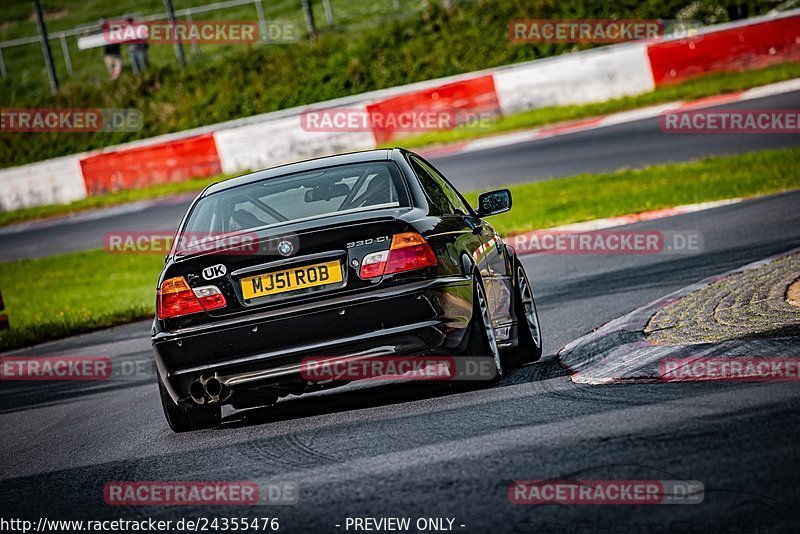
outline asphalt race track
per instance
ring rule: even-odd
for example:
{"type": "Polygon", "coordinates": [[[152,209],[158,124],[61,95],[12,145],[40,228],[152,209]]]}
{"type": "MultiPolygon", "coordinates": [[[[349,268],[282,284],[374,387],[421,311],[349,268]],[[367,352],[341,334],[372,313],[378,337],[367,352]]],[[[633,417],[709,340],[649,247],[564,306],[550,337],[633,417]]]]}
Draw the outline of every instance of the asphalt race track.
{"type": "MultiPolygon", "coordinates": [[[[728,134],[670,134],[661,131],[658,117],[634,122],[476,152],[457,154],[431,159],[461,190],[485,189],[506,184],[569,176],[584,172],[603,172],[669,162],[690,160],[712,155],[741,153],[758,150],[784,148],[800,144],[800,136],[785,134],[732,135],[728,134]]],[[[194,194],[175,198],[143,202],[48,221],[27,223],[0,229],[0,262],[24,258],[40,257],[72,251],[103,247],[103,237],[108,232],[164,232],[169,235],[174,232],[194,194]]],[[[800,109],[800,91],[722,106],[746,109],[800,109]]]]}
{"type": "MultiPolygon", "coordinates": [[[[353,385],[230,416],[221,430],[175,435],[166,428],[154,380],[47,384],[0,383],[0,418],[4,432],[0,444],[5,470],[0,476],[0,499],[20,517],[60,519],[243,517],[279,517],[282,532],[344,532],[346,517],[451,517],[456,532],[662,533],[798,532],[800,501],[797,419],[800,393],[796,383],[746,384],[616,384],[596,387],[571,383],[552,356],[562,345],[614,318],[702,278],[800,246],[800,191],[635,225],[630,229],[702,231],[705,250],[693,255],[570,255],[526,256],[523,261],[534,283],[546,343],[543,361],[512,372],[491,388],[462,391],[443,385],[400,383],[377,386],[353,385]],[[114,507],[103,504],[102,485],[115,480],[189,480],[286,481],[299,484],[300,500],[293,506],[224,507],[114,507]],[[508,490],[510,481],[551,478],[599,479],[696,480],[705,485],[704,502],[690,505],[531,506],[510,504],[508,490]]],[[[41,346],[37,354],[106,355],[117,361],[150,358],[147,321],[41,346]]],[[[733,150],[713,143],[708,151],[733,150]]]]}

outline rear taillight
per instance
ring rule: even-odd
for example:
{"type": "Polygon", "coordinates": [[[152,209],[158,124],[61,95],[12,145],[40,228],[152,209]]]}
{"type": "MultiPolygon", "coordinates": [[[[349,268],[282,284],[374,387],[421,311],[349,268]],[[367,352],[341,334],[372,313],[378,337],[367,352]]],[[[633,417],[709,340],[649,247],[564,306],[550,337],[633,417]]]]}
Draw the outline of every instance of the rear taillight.
{"type": "Polygon", "coordinates": [[[363,279],[372,278],[382,276],[385,270],[389,252],[389,250],[372,253],[365,256],[362,262],[359,275],[363,279]]]}
{"type": "Polygon", "coordinates": [[[362,279],[374,278],[379,276],[435,266],[437,262],[435,254],[427,242],[420,234],[413,232],[394,234],[389,250],[370,253],[363,258],[359,274],[362,279]]]}
{"type": "Polygon", "coordinates": [[[195,288],[193,291],[203,307],[207,311],[222,308],[226,306],[226,300],[224,296],[221,292],[218,287],[212,285],[195,288]]]}
{"type": "Polygon", "coordinates": [[[159,319],[172,318],[217,309],[226,306],[226,301],[220,290],[215,286],[204,286],[192,290],[183,277],[176,277],[163,281],[158,291],[157,306],[157,315],[159,319]]]}

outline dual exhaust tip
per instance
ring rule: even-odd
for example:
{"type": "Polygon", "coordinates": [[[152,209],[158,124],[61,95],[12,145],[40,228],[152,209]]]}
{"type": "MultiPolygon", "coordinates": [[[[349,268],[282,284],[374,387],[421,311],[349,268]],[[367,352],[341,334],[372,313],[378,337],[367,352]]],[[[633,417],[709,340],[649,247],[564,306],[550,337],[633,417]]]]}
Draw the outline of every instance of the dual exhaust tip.
{"type": "Polygon", "coordinates": [[[216,377],[211,377],[205,380],[201,378],[196,380],[190,384],[189,393],[192,399],[196,404],[201,405],[207,403],[215,403],[226,400],[230,393],[229,389],[216,377]]]}

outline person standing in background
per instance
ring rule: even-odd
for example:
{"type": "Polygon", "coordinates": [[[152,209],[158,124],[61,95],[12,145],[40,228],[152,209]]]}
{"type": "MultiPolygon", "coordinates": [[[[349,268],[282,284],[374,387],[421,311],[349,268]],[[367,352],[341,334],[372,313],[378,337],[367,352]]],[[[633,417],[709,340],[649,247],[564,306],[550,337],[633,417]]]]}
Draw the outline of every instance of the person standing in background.
{"type": "Polygon", "coordinates": [[[104,62],[107,70],[112,81],[116,81],[121,75],[123,65],[120,44],[116,42],[112,42],[110,38],[109,25],[107,21],[101,18],[99,22],[105,39],[105,43],[103,48],[104,52],[104,62]]]}
{"type": "Polygon", "coordinates": [[[142,37],[129,42],[129,51],[133,72],[137,74],[147,69],[148,65],[147,50],[148,52],[147,30],[147,26],[143,24],[137,25],[132,17],[128,17],[126,21],[128,25],[133,27],[134,33],[137,37],[142,37]]]}

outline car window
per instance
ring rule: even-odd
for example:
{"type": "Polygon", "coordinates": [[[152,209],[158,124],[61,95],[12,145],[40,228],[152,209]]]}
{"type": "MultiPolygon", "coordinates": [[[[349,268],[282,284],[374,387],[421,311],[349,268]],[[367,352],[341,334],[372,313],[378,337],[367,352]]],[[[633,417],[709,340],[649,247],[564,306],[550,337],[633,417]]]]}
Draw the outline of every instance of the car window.
{"type": "Polygon", "coordinates": [[[420,158],[413,157],[417,164],[423,168],[437,183],[447,197],[450,205],[454,207],[456,212],[465,215],[472,213],[466,202],[463,198],[447,180],[447,179],[432,166],[420,158]]]}
{"type": "Polygon", "coordinates": [[[220,191],[200,199],[192,211],[182,232],[197,235],[209,233],[228,233],[334,215],[346,212],[356,212],[382,208],[405,207],[410,206],[401,174],[393,162],[368,162],[270,178],[220,191]]]}
{"type": "Polygon", "coordinates": [[[457,211],[441,186],[439,181],[425,169],[417,158],[411,157],[409,161],[413,169],[420,181],[426,196],[431,203],[436,215],[456,214],[457,211]]]}

